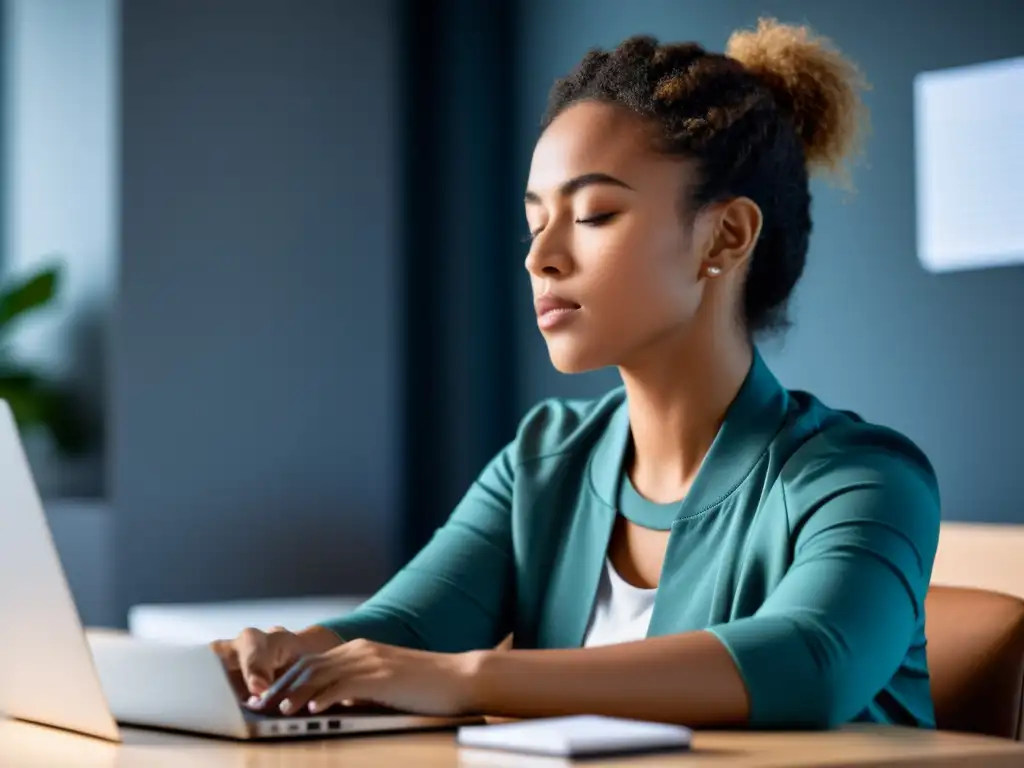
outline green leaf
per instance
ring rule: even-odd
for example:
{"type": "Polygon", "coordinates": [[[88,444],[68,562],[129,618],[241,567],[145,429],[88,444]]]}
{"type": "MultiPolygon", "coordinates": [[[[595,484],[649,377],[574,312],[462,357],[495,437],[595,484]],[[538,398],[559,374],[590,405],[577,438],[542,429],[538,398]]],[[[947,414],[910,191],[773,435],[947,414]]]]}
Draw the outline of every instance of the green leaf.
{"type": "MultiPolygon", "coordinates": [[[[7,401],[19,429],[23,433],[40,429],[47,431],[53,440],[58,451],[65,456],[79,455],[89,449],[93,440],[93,430],[87,423],[71,392],[46,379],[44,375],[19,364],[5,345],[0,350],[0,398],[7,401]]],[[[0,334],[9,332],[11,323],[24,315],[49,304],[57,295],[62,274],[62,265],[58,263],[38,269],[33,274],[12,279],[0,291],[0,334]]]]}
{"type": "Polygon", "coordinates": [[[19,279],[12,284],[4,287],[0,293],[0,330],[12,321],[29,312],[47,305],[57,293],[61,270],[59,266],[52,266],[43,269],[27,277],[19,279]]]}

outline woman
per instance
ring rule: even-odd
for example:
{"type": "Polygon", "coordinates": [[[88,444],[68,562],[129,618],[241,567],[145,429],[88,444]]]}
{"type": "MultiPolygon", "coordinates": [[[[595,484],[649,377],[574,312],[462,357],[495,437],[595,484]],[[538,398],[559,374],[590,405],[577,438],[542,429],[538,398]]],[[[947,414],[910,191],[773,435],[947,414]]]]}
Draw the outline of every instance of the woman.
{"type": "Polygon", "coordinates": [[[755,334],[784,326],[786,302],[803,269],[810,231],[808,169],[840,169],[856,139],[859,81],[856,69],[808,30],[762,20],[757,30],[734,34],[723,56],[693,44],[661,45],[643,36],[586,56],[573,73],[556,84],[532,161],[525,204],[532,240],[527,262],[540,327],[556,369],[571,373],[616,364],[625,386],[596,401],[543,401],[524,418],[514,440],[494,458],[432,541],[375,596],[353,614],[298,632],[245,630],[237,639],[214,644],[228,668],[240,670],[256,708],[314,712],[352,699],[432,714],[480,713],[516,717],[592,713],[703,726],[825,727],[859,720],[934,728],[925,650],[924,600],[938,538],[939,506],[935,476],[925,456],[906,437],[779,385],[751,342],[755,334]],[[494,648],[511,632],[512,650],[494,648]]]}

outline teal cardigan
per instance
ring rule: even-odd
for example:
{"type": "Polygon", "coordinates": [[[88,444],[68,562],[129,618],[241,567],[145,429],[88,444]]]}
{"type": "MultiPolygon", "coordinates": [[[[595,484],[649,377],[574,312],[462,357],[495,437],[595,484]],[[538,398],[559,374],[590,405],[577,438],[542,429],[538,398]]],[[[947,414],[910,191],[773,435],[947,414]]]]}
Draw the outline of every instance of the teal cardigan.
{"type": "MultiPolygon", "coordinates": [[[[648,635],[653,636],[707,629],[719,638],[735,661],[749,691],[751,727],[829,727],[853,720],[935,727],[926,657],[924,601],[937,545],[940,515],[937,482],[927,459],[905,436],[825,405],[805,392],[784,390],[756,351],[751,369],[687,495],[676,509],[648,635]]],[[[609,543],[630,432],[625,392],[620,388],[595,401],[544,401],[524,417],[515,439],[492,460],[427,546],[376,594],[352,614],[322,623],[345,639],[360,637],[395,645],[446,652],[493,647],[512,631],[516,648],[574,648],[582,645],[609,543]]]]}

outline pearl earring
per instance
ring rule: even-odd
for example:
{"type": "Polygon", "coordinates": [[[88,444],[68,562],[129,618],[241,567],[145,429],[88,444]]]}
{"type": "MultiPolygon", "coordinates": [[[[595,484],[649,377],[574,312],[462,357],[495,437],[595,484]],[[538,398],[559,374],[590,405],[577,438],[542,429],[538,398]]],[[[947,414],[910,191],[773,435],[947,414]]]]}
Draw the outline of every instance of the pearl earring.
{"type": "Polygon", "coordinates": [[[709,265],[706,269],[707,276],[716,277],[721,274],[721,267],[714,265],[709,265]]]}

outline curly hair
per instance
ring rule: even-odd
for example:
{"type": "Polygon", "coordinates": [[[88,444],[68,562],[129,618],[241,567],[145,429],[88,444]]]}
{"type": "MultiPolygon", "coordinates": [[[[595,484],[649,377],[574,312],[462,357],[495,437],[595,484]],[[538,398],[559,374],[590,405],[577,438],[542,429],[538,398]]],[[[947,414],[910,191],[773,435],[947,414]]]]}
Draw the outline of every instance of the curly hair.
{"type": "Polygon", "coordinates": [[[761,19],[756,30],[734,32],[724,54],[712,53],[695,43],[660,44],[654,36],[632,36],[613,50],[591,49],[571,73],[554,83],[541,127],[546,128],[561,112],[579,101],[592,100],[618,105],[647,118],[656,128],[656,148],[662,152],[695,160],[701,178],[682,203],[684,211],[699,210],[704,204],[744,196],[759,205],[764,223],[747,272],[742,306],[744,327],[752,334],[788,328],[787,304],[804,269],[811,230],[809,174],[818,169],[834,173],[846,182],[845,161],[857,148],[866,115],[858,92],[868,87],[856,66],[835,50],[827,39],[814,35],[807,27],[781,24],[773,19],[761,19]]]}

